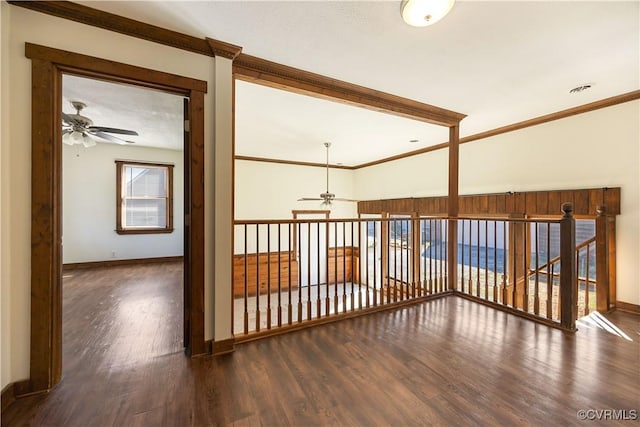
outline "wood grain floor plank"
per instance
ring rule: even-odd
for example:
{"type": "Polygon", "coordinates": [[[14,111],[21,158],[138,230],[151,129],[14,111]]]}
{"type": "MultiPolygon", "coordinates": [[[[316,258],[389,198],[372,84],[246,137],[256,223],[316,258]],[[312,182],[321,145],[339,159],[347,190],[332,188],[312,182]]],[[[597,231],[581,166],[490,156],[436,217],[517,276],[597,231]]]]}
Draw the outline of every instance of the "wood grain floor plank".
{"type": "MultiPolygon", "coordinates": [[[[64,280],[63,381],[47,395],[18,399],[1,415],[2,426],[393,426],[416,425],[449,426],[499,426],[582,425],[575,413],[580,409],[640,409],[640,317],[616,311],[599,320],[616,326],[627,339],[596,327],[581,326],[576,334],[565,333],[453,296],[391,311],[351,319],[239,345],[231,355],[190,359],[183,354],[181,317],[182,271],[179,262],[146,266],[131,266],[75,271],[64,280]]],[[[605,425],[630,425],[628,421],[610,420],[605,425]]]]}

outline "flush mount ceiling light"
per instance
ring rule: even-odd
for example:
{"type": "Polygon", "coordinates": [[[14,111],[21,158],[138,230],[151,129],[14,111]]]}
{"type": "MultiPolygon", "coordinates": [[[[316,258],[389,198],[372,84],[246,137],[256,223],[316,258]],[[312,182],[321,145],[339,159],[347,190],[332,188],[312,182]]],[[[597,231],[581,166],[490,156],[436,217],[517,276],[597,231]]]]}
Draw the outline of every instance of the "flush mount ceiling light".
{"type": "Polygon", "coordinates": [[[411,26],[422,27],[434,24],[440,20],[449,13],[455,2],[455,0],[404,0],[401,5],[401,14],[405,22],[411,26]]]}

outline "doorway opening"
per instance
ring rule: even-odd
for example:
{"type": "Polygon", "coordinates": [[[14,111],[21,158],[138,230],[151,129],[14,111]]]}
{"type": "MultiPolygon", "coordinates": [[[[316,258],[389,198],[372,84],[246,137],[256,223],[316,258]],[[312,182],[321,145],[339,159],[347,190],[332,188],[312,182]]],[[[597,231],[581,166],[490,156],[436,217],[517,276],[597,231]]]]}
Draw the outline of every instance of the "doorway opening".
{"type": "Polygon", "coordinates": [[[63,73],[62,78],[62,157],[63,373],[70,373],[82,368],[128,365],[154,357],[182,351],[185,342],[183,325],[184,263],[184,147],[188,139],[184,131],[186,97],[169,92],[63,73]]]}
{"type": "Polygon", "coordinates": [[[62,75],[68,74],[119,83],[124,83],[165,91],[188,98],[190,102],[183,106],[188,125],[185,129],[184,160],[184,214],[180,221],[184,221],[184,346],[188,355],[204,354],[208,351],[204,338],[204,95],[207,90],[207,83],[203,81],[33,44],[26,42],[25,53],[32,63],[32,135],[31,304],[30,380],[22,387],[21,394],[31,393],[48,390],[60,381],[62,372],[62,154],[62,75]]]}

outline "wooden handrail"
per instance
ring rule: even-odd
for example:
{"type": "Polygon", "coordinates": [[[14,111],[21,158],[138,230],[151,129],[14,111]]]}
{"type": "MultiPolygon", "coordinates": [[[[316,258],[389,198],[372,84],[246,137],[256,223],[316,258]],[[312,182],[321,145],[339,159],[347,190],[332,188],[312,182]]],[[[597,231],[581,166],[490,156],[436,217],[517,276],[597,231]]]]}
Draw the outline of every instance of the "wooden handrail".
{"type": "MultiPolygon", "coordinates": [[[[536,269],[530,269],[530,275],[535,274],[536,271],[539,272],[543,269],[553,264],[555,264],[560,261],[560,256],[557,256],[546,263],[540,266],[536,269]]],[[[588,246],[596,241],[596,236],[584,241],[578,245],[576,245],[576,252],[578,252],[583,248],[588,246]]]]}
{"type": "Polygon", "coordinates": [[[372,218],[337,218],[323,219],[319,218],[313,219],[262,219],[234,220],[234,225],[279,224],[330,223],[353,222],[373,222],[377,221],[386,222],[400,221],[423,220],[462,220],[485,221],[498,221],[496,222],[506,221],[514,223],[534,223],[559,224],[561,220],[555,219],[542,219],[489,217],[485,218],[479,217],[450,217],[445,215],[443,216],[424,216],[401,218],[386,217],[372,218]]]}

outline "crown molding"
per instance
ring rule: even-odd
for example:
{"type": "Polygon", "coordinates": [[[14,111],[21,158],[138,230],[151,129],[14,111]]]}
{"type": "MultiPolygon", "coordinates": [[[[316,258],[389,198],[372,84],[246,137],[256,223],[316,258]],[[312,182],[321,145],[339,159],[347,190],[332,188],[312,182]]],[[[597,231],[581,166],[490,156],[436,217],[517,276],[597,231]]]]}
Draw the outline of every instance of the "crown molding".
{"type": "Polygon", "coordinates": [[[226,42],[213,39],[207,37],[206,40],[214,56],[218,56],[233,60],[241,53],[243,47],[226,42]]]}
{"type": "Polygon", "coordinates": [[[214,56],[208,42],[203,39],[142,22],[68,1],[24,1],[8,0],[10,4],[54,16],[112,31],[188,51],[208,56],[214,56]]]}
{"type": "MultiPolygon", "coordinates": [[[[234,160],[240,160],[257,162],[272,163],[294,165],[299,166],[316,167],[325,168],[328,166],[323,163],[305,162],[279,159],[265,158],[238,155],[234,156],[234,160]]],[[[353,170],[356,168],[353,166],[337,165],[333,165],[329,164],[328,167],[334,169],[353,170]]]]}
{"type": "MultiPolygon", "coordinates": [[[[640,90],[630,92],[607,98],[601,100],[556,112],[497,128],[487,131],[460,138],[459,144],[463,144],[514,131],[534,126],[597,110],[640,99],[640,90]]],[[[388,157],[378,160],[353,166],[354,169],[359,169],[384,163],[430,152],[449,147],[449,141],[445,142],[409,152],[388,157]]]]}

